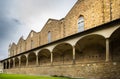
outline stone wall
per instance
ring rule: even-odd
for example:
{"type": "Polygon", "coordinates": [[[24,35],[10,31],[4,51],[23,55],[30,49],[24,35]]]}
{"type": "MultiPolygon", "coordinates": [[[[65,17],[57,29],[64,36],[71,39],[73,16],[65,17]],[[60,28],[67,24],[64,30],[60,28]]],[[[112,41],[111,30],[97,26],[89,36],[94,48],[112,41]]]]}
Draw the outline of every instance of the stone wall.
{"type": "Polygon", "coordinates": [[[3,63],[0,62],[0,73],[3,73],[3,63]]]}
{"type": "Polygon", "coordinates": [[[26,42],[26,50],[29,50],[35,48],[39,46],[39,33],[36,32],[32,30],[27,38],[25,42],[26,42]]]}
{"type": "Polygon", "coordinates": [[[57,20],[53,19],[49,19],[41,31],[41,37],[40,35],[41,39],[41,45],[49,43],[48,40],[48,32],[52,33],[51,34],[51,41],[54,41],[58,39],[62,38],[61,33],[61,24],[60,26],[61,23],[57,20]]]}
{"type": "Polygon", "coordinates": [[[82,78],[95,79],[119,79],[120,77],[120,62],[101,62],[99,63],[96,62],[92,63],[82,63],[74,65],[58,65],[54,66],[56,65],[43,66],[25,67],[21,68],[9,69],[7,70],[6,68],[5,72],[11,74],[20,74],[35,75],[54,75],[63,76],[78,77],[82,78]]]}
{"type": "Polygon", "coordinates": [[[78,0],[77,2],[69,12],[66,16],[65,19],[65,35],[68,36],[70,35],[78,32],[78,19],[81,15],[83,16],[85,20],[85,24],[84,29],[86,30],[97,26],[115,19],[120,18],[120,0],[78,0]]]}

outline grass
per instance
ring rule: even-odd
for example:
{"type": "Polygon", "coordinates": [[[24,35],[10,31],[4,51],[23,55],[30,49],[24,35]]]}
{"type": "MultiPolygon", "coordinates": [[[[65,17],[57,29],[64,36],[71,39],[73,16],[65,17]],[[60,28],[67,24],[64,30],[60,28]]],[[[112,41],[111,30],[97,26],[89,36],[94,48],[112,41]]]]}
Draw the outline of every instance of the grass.
{"type": "MultiPolygon", "coordinates": [[[[43,76],[33,76],[23,75],[19,75],[15,74],[17,75],[13,74],[0,74],[0,79],[76,79],[74,78],[61,77],[55,77],[43,76]]],[[[77,77],[77,79],[78,79],[78,78],[77,77]]]]}

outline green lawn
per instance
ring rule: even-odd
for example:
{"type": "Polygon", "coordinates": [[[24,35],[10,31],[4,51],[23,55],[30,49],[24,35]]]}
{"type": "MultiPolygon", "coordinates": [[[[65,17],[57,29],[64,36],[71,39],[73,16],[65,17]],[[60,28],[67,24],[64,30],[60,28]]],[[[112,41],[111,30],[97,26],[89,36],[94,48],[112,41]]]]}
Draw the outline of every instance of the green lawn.
{"type": "Polygon", "coordinates": [[[53,77],[41,76],[34,76],[22,75],[9,74],[0,74],[0,79],[74,79],[72,78],[60,77],[53,77]]]}

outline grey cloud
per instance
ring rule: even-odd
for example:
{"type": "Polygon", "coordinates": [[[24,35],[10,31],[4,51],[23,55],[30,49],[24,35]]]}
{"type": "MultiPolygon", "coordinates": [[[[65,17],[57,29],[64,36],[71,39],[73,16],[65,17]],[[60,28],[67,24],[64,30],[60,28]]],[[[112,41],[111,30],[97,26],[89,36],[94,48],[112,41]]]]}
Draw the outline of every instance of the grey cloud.
{"type": "Polygon", "coordinates": [[[40,30],[44,25],[48,18],[52,18],[59,19],[63,18],[71,8],[73,5],[77,0],[0,0],[0,46],[1,44],[0,51],[0,59],[7,57],[8,53],[8,47],[9,43],[13,42],[17,43],[19,39],[22,35],[26,37],[30,31],[31,30],[40,31],[40,30]]]}

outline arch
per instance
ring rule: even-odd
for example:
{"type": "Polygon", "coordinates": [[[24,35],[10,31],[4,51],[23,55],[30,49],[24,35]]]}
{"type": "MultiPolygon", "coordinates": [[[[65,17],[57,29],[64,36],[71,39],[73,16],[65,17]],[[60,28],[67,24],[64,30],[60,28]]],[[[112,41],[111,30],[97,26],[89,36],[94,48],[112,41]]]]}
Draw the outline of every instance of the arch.
{"type": "Polygon", "coordinates": [[[4,61],[3,66],[4,69],[7,69],[6,66],[7,63],[4,61]]]}
{"type": "Polygon", "coordinates": [[[53,50],[52,52],[53,54],[53,64],[56,65],[68,64],[72,64],[73,55],[72,52],[72,45],[68,43],[62,43],[57,45],[56,45],[53,50]]]}
{"type": "Polygon", "coordinates": [[[19,62],[20,62],[18,57],[15,57],[15,67],[19,67],[19,62]]]}
{"type": "Polygon", "coordinates": [[[84,24],[85,26],[84,20],[84,16],[82,15],[80,15],[78,19],[78,32],[80,32],[84,31],[84,24]]]}
{"type": "Polygon", "coordinates": [[[51,57],[51,55],[50,50],[46,49],[43,49],[39,51],[38,55],[38,59],[39,65],[50,65],[51,57]]]}
{"type": "Polygon", "coordinates": [[[27,65],[26,64],[27,59],[25,55],[21,55],[20,59],[21,61],[21,65],[19,66],[23,67],[27,65]]]}
{"type": "Polygon", "coordinates": [[[36,54],[34,52],[30,52],[28,56],[28,63],[29,67],[31,65],[36,65],[36,54]]]}
{"type": "Polygon", "coordinates": [[[13,68],[13,59],[10,59],[10,68],[13,68]]]}
{"type": "Polygon", "coordinates": [[[9,69],[10,63],[9,65],[10,62],[8,60],[6,61],[7,67],[6,69],[9,69]]]}
{"type": "Polygon", "coordinates": [[[113,61],[120,61],[120,27],[117,29],[111,34],[110,39],[110,47],[111,51],[110,49],[111,53],[111,56],[113,61]]]}
{"type": "Polygon", "coordinates": [[[75,46],[76,52],[76,63],[85,62],[89,62],[104,61],[105,59],[105,55],[106,41],[105,37],[100,35],[94,34],[90,35],[88,35],[83,37],[77,42],[75,46]]]}

